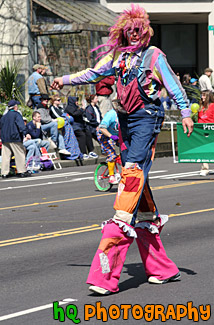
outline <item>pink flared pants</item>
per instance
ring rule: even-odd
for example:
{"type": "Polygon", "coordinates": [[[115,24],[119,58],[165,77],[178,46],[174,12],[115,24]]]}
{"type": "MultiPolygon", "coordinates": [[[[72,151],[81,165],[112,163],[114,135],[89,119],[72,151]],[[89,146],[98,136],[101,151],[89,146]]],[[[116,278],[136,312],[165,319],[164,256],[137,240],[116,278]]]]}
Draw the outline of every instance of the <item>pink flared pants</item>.
{"type": "MultiPolygon", "coordinates": [[[[112,292],[116,292],[119,291],[118,284],[129,246],[130,246],[135,238],[127,236],[119,226],[113,222],[112,222],[105,225],[102,231],[103,235],[100,244],[92,262],[91,268],[88,276],[87,283],[104,288],[112,292]]],[[[137,242],[142,261],[144,266],[147,277],[154,276],[161,280],[169,278],[178,273],[178,269],[174,262],[170,260],[167,256],[160,238],[159,234],[152,234],[146,229],[136,228],[137,238],[137,242]]]]}

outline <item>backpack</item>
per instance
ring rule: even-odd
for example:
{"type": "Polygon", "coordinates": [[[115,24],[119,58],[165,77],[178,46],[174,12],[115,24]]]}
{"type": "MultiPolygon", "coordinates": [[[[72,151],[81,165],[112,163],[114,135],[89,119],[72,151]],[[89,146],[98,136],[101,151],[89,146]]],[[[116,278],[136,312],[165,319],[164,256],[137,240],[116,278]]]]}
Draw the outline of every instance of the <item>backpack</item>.
{"type": "Polygon", "coordinates": [[[45,171],[46,170],[53,170],[54,168],[54,166],[51,160],[51,159],[48,158],[48,156],[41,156],[40,158],[41,170],[45,171]]]}

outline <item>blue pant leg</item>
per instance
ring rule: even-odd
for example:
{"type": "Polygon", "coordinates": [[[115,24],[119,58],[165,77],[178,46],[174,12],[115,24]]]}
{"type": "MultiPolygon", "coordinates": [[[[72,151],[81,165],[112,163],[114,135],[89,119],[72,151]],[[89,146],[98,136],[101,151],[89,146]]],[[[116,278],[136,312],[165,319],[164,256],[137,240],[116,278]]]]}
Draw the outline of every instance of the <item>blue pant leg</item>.
{"type": "Polygon", "coordinates": [[[65,146],[64,139],[62,135],[63,134],[58,133],[58,147],[61,151],[61,149],[65,149],[65,146]]]}
{"type": "Polygon", "coordinates": [[[40,145],[40,147],[44,147],[48,152],[50,146],[50,142],[47,140],[41,140],[40,145]]]}
{"type": "Polygon", "coordinates": [[[27,151],[26,158],[26,163],[29,159],[29,158],[36,155],[37,151],[36,145],[34,141],[32,140],[28,140],[23,143],[23,144],[27,151]]]}
{"type": "Polygon", "coordinates": [[[148,110],[150,113],[145,110],[140,110],[136,115],[130,118],[129,123],[129,127],[131,138],[131,143],[127,157],[127,161],[133,162],[137,162],[143,171],[144,179],[144,184],[137,204],[133,212],[133,218],[132,223],[134,224],[137,214],[138,209],[140,204],[147,206],[147,200],[153,203],[156,215],[158,215],[158,211],[153,198],[151,190],[148,183],[148,174],[150,169],[152,165],[152,146],[154,145],[156,138],[160,131],[162,123],[163,123],[164,113],[160,111],[148,110]],[[147,192],[145,196],[143,190],[146,184],[147,192]],[[142,204],[142,199],[144,202],[142,204]]]}
{"type": "Polygon", "coordinates": [[[56,144],[58,137],[58,131],[57,122],[49,122],[51,123],[43,124],[41,126],[42,130],[43,130],[48,132],[49,130],[51,137],[51,138],[56,144]]]}
{"type": "Polygon", "coordinates": [[[118,113],[118,116],[121,133],[123,142],[125,144],[126,148],[127,149],[122,150],[121,148],[121,156],[122,166],[125,166],[127,156],[129,149],[130,143],[130,139],[128,125],[128,115],[126,114],[118,113]]]}
{"type": "Polygon", "coordinates": [[[126,194],[122,195],[118,195],[118,199],[115,205],[116,210],[123,210],[133,214],[132,223],[130,224],[134,225],[138,209],[141,199],[144,199],[146,204],[147,199],[151,199],[150,206],[155,207],[151,211],[157,210],[151,194],[147,180],[148,174],[152,164],[152,152],[153,154],[152,146],[154,145],[157,134],[160,132],[160,127],[163,120],[163,113],[159,114],[161,112],[150,109],[148,111],[141,109],[136,112],[119,118],[122,137],[127,149],[122,152],[123,164],[125,167],[126,172],[125,172],[123,181],[125,185],[125,192],[129,191],[130,188],[133,194],[136,190],[136,195],[131,204],[130,201],[130,209],[126,203],[126,199],[124,200],[126,194]],[[132,168],[136,168],[136,164],[140,167],[139,174],[136,170],[136,174],[140,175],[133,178],[132,168]],[[147,183],[147,194],[144,198],[142,194],[146,183],[147,183]],[[140,183],[140,187],[136,185],[140,183]],[[138,180],[140,176],[141,181],[138,180]],[[123,207],[123,201],[124,203],[124,210],[123,207]],[[132,190],[130,187],[131,183],[132,190]]]}

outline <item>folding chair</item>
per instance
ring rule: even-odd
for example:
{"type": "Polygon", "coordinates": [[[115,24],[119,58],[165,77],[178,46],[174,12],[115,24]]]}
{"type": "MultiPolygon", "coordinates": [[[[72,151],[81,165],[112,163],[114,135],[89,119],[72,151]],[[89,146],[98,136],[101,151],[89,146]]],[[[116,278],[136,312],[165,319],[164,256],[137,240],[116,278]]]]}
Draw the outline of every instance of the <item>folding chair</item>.
{"type": "Polygon", "coordinates": [[[43,157],[47,159],[51,160],[52,164],[53,162],[54,169],[58,170],[62,169],[62,167],[59,161],[56,160],[60,160],[59,159],[56,154],[56,152],[50,152],[52,153],[47,152],[46,148],[42,147],[40,149],[42,154],[42,158],[43,157]]]}

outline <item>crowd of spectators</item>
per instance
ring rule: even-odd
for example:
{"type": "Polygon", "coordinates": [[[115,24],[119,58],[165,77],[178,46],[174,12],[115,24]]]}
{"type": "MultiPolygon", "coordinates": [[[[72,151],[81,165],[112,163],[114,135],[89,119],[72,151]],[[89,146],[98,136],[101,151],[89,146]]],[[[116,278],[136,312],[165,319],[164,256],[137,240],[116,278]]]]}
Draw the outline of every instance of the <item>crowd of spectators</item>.
{"type": "Polygon", "coordinates": [[[16,171],[16,175],[20,177],[27,177],[31,174],[27,168],[30,161],[36,157],[41,157],[43,152],[48,153],[49,148],[56,150],[60,155],[61,159],[68,159],[73,160],[77,159],[84,160],[91,158],[98,158],[97,154],[94,150],[94,144],[93,139],[98,142],[96,131],[103,118],[98,105],[98,97],[103,104],[106,103],[106,110],[102,109],[104,113],[112,109],[110,97],[113,91],[114,78],[109,78],[97,87],[100,92],[99,96],[95,94],[87,95],[85,100],[80,105],[78,97],[69,96],[66,104],[63,105],[59,94],[49,95],[47,83],[44,77],[47,69],[44,65],[35,64],[33,67],[33,73],[29,76],[28,85],[29,98],[26,104],[32,108],[32,118],[29,122],[19,109],[19,103],[16,99],[10,100],[1,119],[0,128],[1,150],[2,158],[1,175],[3,179],[8,178],[11,174],[11,159],[14,157],[13,165],[15,165],[16,171]],[[63,126],[59,126],[59,119],[63,120],[63,126]]]}
{"type": "MultiPolygon", "coordinates": [[[[86,95],[86,99],[80,105],[78,97],[73,96],[69,96],[66,104],[62,104],[59,94],[49,95],[47,83],[44,77],[47,69],[45,66],[37,64],[33,66],[33,72],[29,78],[28,82],[29,96],[28,104],[32,109],[32,120],[28,121],[22,114],[18,107],[19,103],[15,100],[10,101],[4,113],[0,123],[2,147],[2,165],[1,172],[2,178],[7,178],[10,173],[10,166],[11,156],[15,155],[15,162],[17,170],[17,176],[23,177],[30,176],[26,168],[28,161],[34,157],[38,157],[42,155],[42,147],[47,153],[50,147],[57,150],[62,159],[83,159],[96,158],[99,156],[95,153],[93,139],[100,143],[100,138],[103,133],[98,130],[106,113],[112,110],[112,97],[114,90],[115,77],[107,77],[96,85],[96,94],[86,95]],[[63,127],[59,128],[58,118],[64,120],[63,127]]],[[[183,75],[182,80],[183,87],[187,95],[190,108],[193,103],[199,104],[201,113],[208,109],[204,107],[203,98],[204,92],[214,92],[214,79],[212,69],[206,68],[199,79],[192,77],[188,73],[183,75]]],[[[169,110],[176,106],[172,99],[170,99],[165,88],[163,88],[160,97],[163,110],[169,110]]],[[[179,72],[176,77],[180,79],[179,72]]]]}
{"type": "MultiPolygon", "coordinates": [[[[187,96],[189,103],[189,107],[191,107],[191,105],[195,103],[200,104],[202,92],[208,90],[212,92],[214,92],[214,77],[213,70],[210,68],[206,68],[200,78],[194,77],[192,77],[189,73],[185,73],[181,79],[181,81],[180,78],[180,74],[178,73],[176,74],[177,76],[181,82],[184,89],[187,95],[187,96]]],[[[176,108],[176,106],[173,100],[169,98],[166,89],[163,88],[160,97],[162,104],[164,110],[168,110],[176,108]]]]}

